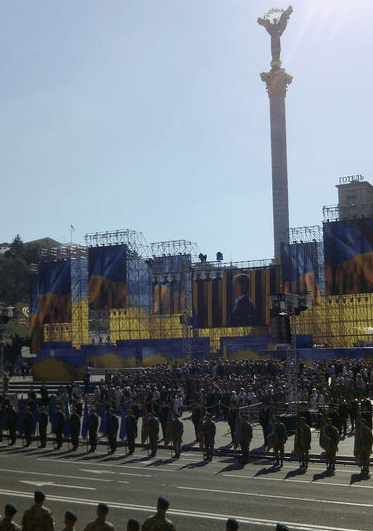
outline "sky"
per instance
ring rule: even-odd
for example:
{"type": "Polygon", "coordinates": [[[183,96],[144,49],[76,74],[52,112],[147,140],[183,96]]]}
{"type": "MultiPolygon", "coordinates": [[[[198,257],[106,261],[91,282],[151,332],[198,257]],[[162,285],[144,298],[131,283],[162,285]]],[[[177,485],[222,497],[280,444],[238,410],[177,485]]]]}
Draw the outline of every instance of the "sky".
{"type": "MultiPolygon", "coordinates": [[[[223,252],[224,261],[247,261],[273,258],[272,200],[269,99],[259,73],[270,70],[270,36],[256,21],[273,7],[286,8],[290,5],[254,0],[9,0],[0,2],[0,152],[1,175],[0,242],[11,242],[18,233],[24,242],[46,237],[65,243],[85,244],[85,234],[128,229],[141,232],[148,243],[183,239],[197,244],[200,251],[214,261],[217,251],[223,252]]],[[[341,176],[361,174],[372,184],[373,111],[372,107],[373,7],[372,0],[296,0],[282,40],[281,64],[293,78],[286,97],[287,143],[290,227],[323,225],[322,206],[338,204],[337,185],[341,176]]]]}

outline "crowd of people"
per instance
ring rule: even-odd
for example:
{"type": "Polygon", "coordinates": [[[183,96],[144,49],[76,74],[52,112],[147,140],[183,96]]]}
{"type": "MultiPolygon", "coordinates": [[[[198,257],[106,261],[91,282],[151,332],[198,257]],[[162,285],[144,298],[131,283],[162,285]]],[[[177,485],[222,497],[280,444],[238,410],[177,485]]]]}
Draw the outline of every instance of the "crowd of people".
{"type": "MultiPolygon", "coordinates": [[[[248,463],[253,421],[258,421],[263,431],[263,445],[273,450],[276,464],[282,466],[284,458],[284,446],[287,439],[286,426],[279,420],[287,408],[288,382],[285,362],[274,360],[195,360],[172,367],[168,365],[109,373],[99,382],[91,382],[88,369],[83,383],[75,382],[60,387],[57,394],[50,396],[45,383],[38,390],[39,397],[32,385],[26,400],[16,400],[10,395],[1,396],[0,419],[0,442],[3,432],[7,430],[10,445],[15,444],[18,435],[22,437],[27,448],[36,437],[42,449],[47,445],[48,426],[54,435],[55,449],[61,449],[66,439],[76,452],[83,436],[91,452],[96,451],[100,432],[105,437],[109,453],[116,453],[118,438],[126,441],[129,456],[135,452],[137,436],[141,433],[141,444],[147,443],[151,457],[155,458],[160,440],[172,445],[175,459],[181,455],[184,427],[181,416],[184,411],[189,411],[196,438],[208,461],[212,459],[216,429],[213,419],[227,421],[231,437],[231,444],[240,449],[243,463],[248,463]],[[141,418],[141,431],[138,425],[141,418]]],[[[301,447],[309,447],[311,438],[308,431],[312,425],[320,429],[320,443],[327,455],[327,465],[330,470],[335,469],[335,455],[339,440],[354,432],[356,445],[355,456],[363,454],[358,448],[364,447],[362,463],[363,471],[368,472],[371,443],[372,417],[372,403],[373,362],[364,360],[345,360],[299,365],[298,387],[300,396],[294,451],[300,458],[301,466],[307,468],[308,451],[300,451],[301,447]]]]}
{"type": "MultiPolygon", "coordinates": [[[[7,502],[4,509],[4,514],[0,519],[0,531],[54,531],[56,527],[51,511],[44,504],[46,496],[43,491],[34,491],[34,502],[32,506],[24,511],[20,525],[14,521],[17,510],[16,505],[7,502]]],[[[128,519],[126,527],[127,531],[140,531],[140,526],[142,531],[176,531],[176,527],[172,521],[165,516],[170,505],[169,501],[163,497],[159,497],[157,501],[156,512],[154,515],[147,517],[141,526],[138,520],[132,518],[128,519]]],[[[109,509],[107,503],[99,503],[96,508],[96,518],[84,526],[84,531],[114,531],[114,525],[108,521],[109,509]]],[[[64,524],[63,531],[75,531],[75,525],[78,520],[78,518],[74,512],[67,510],[64,516],[64,524]]],[[[225,531],[238,531],[239,524],[236,518],[231,517],[226,520],[225,531]]],[[[289,531],[289,528],[284,524],[278,523],[276,526],[276,531],[289,531]]]]}

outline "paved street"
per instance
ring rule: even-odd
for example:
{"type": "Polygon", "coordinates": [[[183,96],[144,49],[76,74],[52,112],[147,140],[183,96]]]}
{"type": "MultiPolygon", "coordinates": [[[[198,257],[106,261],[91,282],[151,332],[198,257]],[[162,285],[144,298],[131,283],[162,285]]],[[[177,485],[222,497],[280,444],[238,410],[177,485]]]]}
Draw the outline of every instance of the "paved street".
{"type": "MultiPolygon", "coordinates": [[[[292,530],[372,530],[373,503],[372,499],[373,479],[361,477],[359,468],[354,464],[338,464],[335,475],[326,475],[323,463],[313,462],[305,473],[300,472],[296,461],[287,460],[282,470],[273,468],[269,460],[257,458],[244,467],[234,456],[226,453],[215,456],[212,463],[203,463],[201,453],[196,451],[184,452],[179,460],[172,459],[170,449],[161,449],[155,458],[149,459],[145,448],[137,448],[134,456],[125,457],[123,446],[112,456],[107,455],[105,445],[100,445],[96,454],[87,454],[85,445],[73,454],[66,445],[63,450],[53,451],[51,441],[46,449],[22,448],[20,440],[15,447],[0,446],[0,503],[2,507],[8,500],[15,503],[19,510],[16,521],[20,521],[23,510],[32,503],[32,494],[35,489],[41,488],[47,495],[46,505],[53,510],[57,529],[62,529],[64,510],[71,509],[80,517],[76,529],[81,530],[94,516],[95,507],[99,501],[106,501],[111,508],[109,518],[118,530],[124,529],[129,516],[142,521],[153,512],[158,495],[166,496],[171,502],[169,513],[178,530],[196,529],[217,531],[223,529],[226,518],[233,516],[239,520],[241,529],[265,530],[274,529],[277,521],[286,522],[292,530]]],[[[229,443],[224,430],[220,428],[219,433],[229,443]]],[[[255,429],[255,436],[260,438],[260,429],[255,429]]],[[[352,437],[345,444],[352,444],[352,437]]],[[[227,424],[219,423],[223,429],[227,424]]]]}

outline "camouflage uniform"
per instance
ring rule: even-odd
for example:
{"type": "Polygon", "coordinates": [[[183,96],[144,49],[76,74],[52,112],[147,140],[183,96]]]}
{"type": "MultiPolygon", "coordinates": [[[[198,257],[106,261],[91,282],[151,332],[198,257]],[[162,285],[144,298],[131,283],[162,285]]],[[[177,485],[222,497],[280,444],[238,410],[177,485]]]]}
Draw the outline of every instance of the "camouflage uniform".
{"type": "Polygon", "coordinates": [[[21,527],[17,524],[16,523],[5,518],[3,518],[0,522],[0,531],[21,531],[21,527]]]}
{"type": "Polygon", "coordinates": [[[112,523],[98,519],[97,519],[92,522],[88,523],[84,530],[85,531],[114,531],[114,527],[112,523]]]}
{"type": "Polygon", "coordinates": [[[41,505],[35,504],[24,512],[22,520],[22,531],[54,531],[54,524],[53,519],[51,513],[49,509],[41,505]]]}
{"type": "Polygon", "coordinates": [[[144,522],[141,529],[143,531],[176,531],[174,524],[164,516],[157,513],[153,516],[147,518],[144,522]]]}

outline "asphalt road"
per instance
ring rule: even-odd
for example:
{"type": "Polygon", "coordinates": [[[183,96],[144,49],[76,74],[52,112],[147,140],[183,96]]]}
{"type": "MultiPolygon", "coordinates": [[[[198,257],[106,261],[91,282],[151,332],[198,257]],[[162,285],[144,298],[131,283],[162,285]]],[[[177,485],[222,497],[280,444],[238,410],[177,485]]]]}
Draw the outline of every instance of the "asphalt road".
{"type": "Polygon", "coordinates": [[[75,454],[66,450],[53,451],[51,446],[45,449],[23,448],[19,444],[14,447],[0,446],[0,507],[7,502],[15,503],[19,510],[15,520],[20,522],[23,511],[31,505],[34,490],[41,489],[47,495],[46,506],[52,510],[56,524],[56,530],[63,529],[63,514],[68,508],[76,513],[79,519],[76,526],[77,531],[84,529],[85,525],[94,518],[96,505],[101,501],[108,503],[110,510],[108,520],[114,524],[116,530],[125,530],[128,518],[136,518],[142,523],[147,516],[154,513],[157,497],[162,495],[168,498],[171,504],[168,514],[175,524],[178,531],[191,529],[216,531],[225,529],[225,521],[229,516],[237,517],[241,530],[262,530],[275,529],[277,521],[287,523],[290,529],[306,531],[320,529],[331,531],[372,530],[373,501],[372,497],[373,479],[361,477],[358,466],[340,465],[334,475],[326,475],[323,464],[311,464],[306,473],[301,473],[296,462],[286,462],[281,470],[273,468],[268,460],[251,462],[243,468],[233,456],[217,457],[210,463],[203,462],[200,452],[183,453],[179,460],[172,459],[170,450],[160,450],[155,458],[148,458],[146,450],[137,449],[134,456],[125,457],[122,449],[109,457],[102,446],[96,454],[87,454],[82,446],[75,454]]]}

